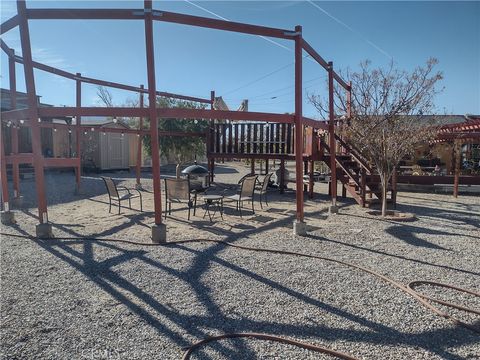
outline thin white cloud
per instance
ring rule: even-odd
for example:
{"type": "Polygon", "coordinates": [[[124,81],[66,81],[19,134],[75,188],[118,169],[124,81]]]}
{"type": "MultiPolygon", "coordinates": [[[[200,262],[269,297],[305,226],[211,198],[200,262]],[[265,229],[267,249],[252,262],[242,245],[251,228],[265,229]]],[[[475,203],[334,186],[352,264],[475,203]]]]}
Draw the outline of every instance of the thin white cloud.
{"type": "Polygon", "coordinates": [[[364,36],[357,30],[353,28],[330,13],[311,0],[307,0],[310,4],[326,15],[339,24],[343,26],[353,33],[359,36],[359,37],[370,45],[385,56],[389,58],[389,59],[393,59],[393,56],[392,56],[387,52],[371,41],[364,36]]]}

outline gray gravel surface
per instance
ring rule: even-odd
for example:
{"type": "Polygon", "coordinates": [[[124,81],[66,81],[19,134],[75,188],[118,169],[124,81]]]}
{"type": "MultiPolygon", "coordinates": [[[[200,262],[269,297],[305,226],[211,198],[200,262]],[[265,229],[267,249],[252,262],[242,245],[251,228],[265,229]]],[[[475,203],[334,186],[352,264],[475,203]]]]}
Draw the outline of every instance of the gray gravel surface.
{"type": "MultiPolygon", "coordinates": [[[[94,241],[22,240],[14,237],[1,236],[1,356],[6,359],[181,359],[182,349],[205,337],[233,332],[261,332],[284,336],[327,347],[363,359],[480,359],[480,336],[434,314],[409,296],[381,280],[363,272],[327,261],[234,249],[221,244],[202,243],[171,245],[157,248],[94,241]]],[[[278,215],[264,224],[229,214],[225,222],[210,225],[219,231],[205,228],[205,225],[193,229],[186,222],[169,220],[177,232],[172,232],[171,241],[182,238],[209,237],[223,239],[236,244],[316,254],[368,267],[404,284],[414,280],[441,281],[480,292],[480,201],[478,197],[466,196],[457,199],[444,195],[401,193],[399,209],[417,214],[418,221],[401,224],[368,216],[365,211],[347,199],[341,205],[340,215],[326,216],[327,198],[320,195],[306,206],[306,222],[313,228],[307,237],[293,237],[291,231],[291,214],[285,204],[293,200],[293,194],[288,194],[259,213],[264,216],[278,215]]],[[[331,359],[304,349],[266,341],[248,339],[225,340],[210,344],[197,352],[191,359],[331,359]]],[[[418,287],[419,292],[479,309],[479,298],[427,286],[418,287]]],[[[18,214],[18,225],[2,228],[6,233],[32,233],[34,209],[18,214]]],[[[480,325],[480,318],[439,307],[470,323],[480,325]]],[[[60,202],[51,211],[59,217],[63,209],[72,209],[79,200],[73,199],[66,206],[60,202]]],[[[82,224],[95,223],[96,216],[106,215],[95,212],[81,219],[82,224]]],[[[64,210],[63,220],[71,225],[75,223],[69,210],[64,210]]],[[[147,241],[132,233],[121,233],[124,239],[147,241]]],[[[112,227],[121,217],[112,216],[112,227]]],[[[131,226],[144,227],[140,222],[131,226]]]]}

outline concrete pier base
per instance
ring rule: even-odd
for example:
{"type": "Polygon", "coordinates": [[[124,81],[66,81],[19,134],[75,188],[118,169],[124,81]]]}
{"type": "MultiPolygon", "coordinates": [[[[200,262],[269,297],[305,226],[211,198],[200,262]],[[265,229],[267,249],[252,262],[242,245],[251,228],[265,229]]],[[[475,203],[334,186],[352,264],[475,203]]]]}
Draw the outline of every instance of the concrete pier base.
{"type": "Polygon", "coordinates": [[[18,208],[22,208],[23,206],[23,196],[12,197],[12,203],[13,207],[18,208]]]}
{"type": "Polygon", "coordinates": [[[15,219],[14,214],[12,211],[1,211],[0,214],[1,219],[1,223],[5,225],[11,225],[15,223],[15,219]]]}
{"type": "Polygon", "coordinates": [[[152,241],[153,243],[162,244],[166,243],[167,239],[166,229],[166,225],[164,224],[156,224],[152,226],[152,241]]]}
{"type": "Polygon", "coordinates": [[[330,205],[329,208],[329,214],[338,214],[339,210],[338,206],[334,205],[330,205]]]}
{"type": "Polygon", "coordinates": [[[43,239],[46,239],[53,238],[52,225],[48,223],[41,223],[36,225],[36,237],[43,239]]]}
{"type": "Polygon", "coordinates": [[[307,223],[296,220],[293,223],[293,233],[294,235],[305,236],[307,233],[307,229],[306,224],[307,223]]]}

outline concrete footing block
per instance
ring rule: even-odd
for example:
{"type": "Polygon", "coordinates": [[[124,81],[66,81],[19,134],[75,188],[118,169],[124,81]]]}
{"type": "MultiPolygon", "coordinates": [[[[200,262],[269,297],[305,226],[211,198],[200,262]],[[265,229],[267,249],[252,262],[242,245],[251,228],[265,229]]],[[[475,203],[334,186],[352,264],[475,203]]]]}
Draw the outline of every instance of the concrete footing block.
{"type": "Polygon", "coordinates": [[[307,233],[307,228],[306,223],[301,221],[295,220],[293,223],[293,233],[294,235],[305,236],[307,233]]]}
{"type": "Polygon", "coordinates": [[[10,211],[1,211],[0,213],[1,219],[1,223],[5,225],[11,225],[15,223],[15,219],[14,212],[10,211]]]}
{"type": "Polygon", "coordinates": [[[164,224],[156,224],[152,226],[152,242],[154,243],[161,244],[166,243],[167,239],[166,229],[166,225],[164,224]]]}
{"type": "Polygon", "coordinates": [[[12,206],[16,208],[22,208],[23,206],[24,197],[22,196],[12,197],[12,206]]]}
{"type": "Polygon", "coordinates": [[[339,207],[335,205],[330,205],[329,208],[329,214],[338,214],[339,211],[339,207]]]}
{"type": "Polygon", "coordinates": [[[52,225],[48,223],[41,223],[36,225],[36,237],[43,239],[46,239],[53,238],[53,236],[52,225]]]}

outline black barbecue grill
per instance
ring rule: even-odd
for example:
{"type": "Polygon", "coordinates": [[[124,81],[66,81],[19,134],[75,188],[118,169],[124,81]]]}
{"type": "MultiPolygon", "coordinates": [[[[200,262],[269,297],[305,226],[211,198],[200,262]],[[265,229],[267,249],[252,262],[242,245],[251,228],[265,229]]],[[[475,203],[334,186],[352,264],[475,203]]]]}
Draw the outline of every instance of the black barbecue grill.
{"type": "Polygon", "coordinates": [[[190,179],[190,189],[199,192],[205,191],[210,185],[209,178],[210,180],[209,171],[205,167],[195,164],[184,169],[181,173],[182,177],[190,179]]]}

